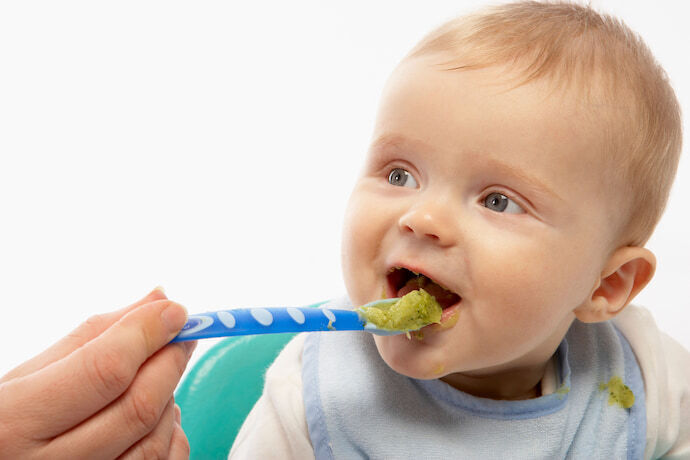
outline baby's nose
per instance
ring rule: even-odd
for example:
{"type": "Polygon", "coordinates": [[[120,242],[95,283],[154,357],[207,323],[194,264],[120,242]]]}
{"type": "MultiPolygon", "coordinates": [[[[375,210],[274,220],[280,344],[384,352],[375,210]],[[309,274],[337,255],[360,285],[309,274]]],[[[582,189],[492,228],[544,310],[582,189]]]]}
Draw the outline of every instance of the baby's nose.
{"type": "Polygon", "coordinates": [[[440,203],[436,203],[432,201],[425,201],[412,207],[400,217],[398,224],[402,233],[433,241],[443,246],[451,245],[453,240],[452,227],[448,210],[443,207],[440,203]]]}

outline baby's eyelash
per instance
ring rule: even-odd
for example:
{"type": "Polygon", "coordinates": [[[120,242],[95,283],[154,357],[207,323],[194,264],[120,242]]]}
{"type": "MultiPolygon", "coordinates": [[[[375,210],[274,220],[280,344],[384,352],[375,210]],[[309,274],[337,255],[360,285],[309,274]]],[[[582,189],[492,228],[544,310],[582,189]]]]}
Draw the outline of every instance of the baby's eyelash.
{"type": "Polygon", "coordinates": [[[515,197],[513,194],[502,189],[488,189],[488,190],[484,192],[481,196],[482,201],[483,200],[490,195],[494,193],[497,193],[503,195],[508,198],[519,204],[522,204],[521,200],[515,197]]]}

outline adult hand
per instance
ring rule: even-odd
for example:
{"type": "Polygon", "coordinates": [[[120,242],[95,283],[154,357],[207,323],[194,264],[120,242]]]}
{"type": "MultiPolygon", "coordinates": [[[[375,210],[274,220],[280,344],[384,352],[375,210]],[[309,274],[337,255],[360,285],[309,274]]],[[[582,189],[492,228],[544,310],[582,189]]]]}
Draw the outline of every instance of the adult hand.
{"type": "Polygon", "coordinates": [[[189,445],[180,425],[180,408],[174,404],[173,393],[191,355],[196,342],[185,342],[166,345],[180,330],[187,319],[184,307],[167,299],[162,290],[156,289],[138,302],[121,310],[92,317],[53,346],[0,378],[0,458],[173,458],[188,458],[189,445]]]}

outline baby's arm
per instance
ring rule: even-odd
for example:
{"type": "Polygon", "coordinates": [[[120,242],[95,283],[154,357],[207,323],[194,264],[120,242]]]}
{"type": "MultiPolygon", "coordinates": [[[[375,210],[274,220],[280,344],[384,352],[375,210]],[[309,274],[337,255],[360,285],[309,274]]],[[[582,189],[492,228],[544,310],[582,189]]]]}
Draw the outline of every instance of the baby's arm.
{"type": "Polygon", "coordinates": [[[263,393],[246,419],[237,436],[230,452],[229,458],[241,459],[248,458],[287,458],[305,459],[314,458],[313,449],[309,438],[302,395],[302,353],[305,335],[301,334],[291,341],[279,355],[267,372],[263,393]]]}

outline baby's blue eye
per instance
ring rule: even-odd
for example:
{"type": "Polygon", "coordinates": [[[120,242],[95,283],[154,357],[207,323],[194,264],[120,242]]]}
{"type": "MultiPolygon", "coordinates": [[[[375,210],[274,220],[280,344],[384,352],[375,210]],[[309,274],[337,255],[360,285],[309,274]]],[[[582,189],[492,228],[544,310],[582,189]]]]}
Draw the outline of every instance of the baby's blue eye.
{"type": "Polygon", "coordinates": [[[512,214],[521,214],[525,212],[520,206],[511,199],[501,193],[493,192],[486,196],[484,203],[485,207],[497,212],[504,212],[512,214]]]}
{"type": "Polygon", "coordinates": [[[417,188],[418,184],[414,178],[409,172],[404,169],[400,168],[394,168],[390,173],[388,177],[388,182],[392,185],[406,187],[417,188]]]}

